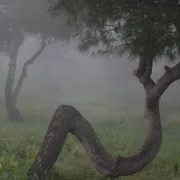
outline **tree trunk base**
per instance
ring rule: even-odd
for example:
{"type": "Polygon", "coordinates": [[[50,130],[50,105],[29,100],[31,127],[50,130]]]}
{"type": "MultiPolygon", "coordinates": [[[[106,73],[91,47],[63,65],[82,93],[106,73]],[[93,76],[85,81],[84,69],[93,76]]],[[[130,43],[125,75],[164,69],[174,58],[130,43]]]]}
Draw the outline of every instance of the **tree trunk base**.
{"type": "Polygon", "coordinates": [[[17,123],[23,123],[24,121],[24,120],[18,109],[16,107],[12,106],[13,107],[8,107],[7,110],[8,118],[10,122],[17,123]]]}
{"type": "Polygon", "coordinates": [[[159,151],[161,145],[162,137],[162,132],[159,113],[158,108],[158,103],[154,110],[146,110],[147,120],[150,121],[147,125],[148,125],[148,132],[144,143],[141,147],[137,153],[130,157],[113,157],[105,150],[93,128],[90,124],[81,114],[77,109],[72,106],[68,105],[62,105],[56,110],[50,123],[43,142],[39,151],[32,165],[27,174],[27,180],[44,180],[50,170],[57,159],[60,153],[63,146],[68,133],[72,133],[83,145],[90,159],[93,163],[97,171],[107,177],[114,178],[130,175],[140,171],[151,162],[159,151]]]}

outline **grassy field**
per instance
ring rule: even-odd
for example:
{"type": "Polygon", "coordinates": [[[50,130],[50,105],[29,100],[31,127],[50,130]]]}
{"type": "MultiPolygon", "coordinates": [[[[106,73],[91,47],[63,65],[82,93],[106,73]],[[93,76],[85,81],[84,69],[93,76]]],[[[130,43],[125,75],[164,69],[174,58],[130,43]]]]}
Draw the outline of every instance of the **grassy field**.
{"type": "MultiPolygon", "coordinates": [[[[39,102],[37,103],[31,99],[25,101],[24,105],[20,106],[21,111],[26,120],[26,124],[12,124],[7,121],[3,108],[1,106],[0,117],[0,179],[7,180],[25,180],[26,173],[32,162],[41,144],[49,122],[54,111],[57,106],[57,104],[49,101],[45,102],[35,99],[39,102]]],[[[94,104],[80,105],[82,104],[76,106],[83,114],[90,121],[108,152],[114,155],[129,156],[136,152],[145,137],[145,123],[142,114],[143,107],[137,110],[135,107],[131,107],[109,108],[102,105],[94,104]]],[[[164,124],[163,133],[163,144],[159,153],[153,162],[141,172],[129,177],[122,177],[121,180],[180,180],[180,113],[176,112],[169,114],[164,124]]],[[[82,145],[71,135],[69,135],[63,148],[63,150],[53,168],[50,174],[49,180],[105,180],[105,178],[96,172],[88,158],[82,145]]]]}

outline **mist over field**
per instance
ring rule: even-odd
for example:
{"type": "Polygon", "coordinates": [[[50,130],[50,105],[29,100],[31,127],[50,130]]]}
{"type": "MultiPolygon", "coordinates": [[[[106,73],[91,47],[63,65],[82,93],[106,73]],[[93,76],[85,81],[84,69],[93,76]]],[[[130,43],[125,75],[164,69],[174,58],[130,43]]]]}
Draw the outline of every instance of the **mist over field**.
{"type": "MultiPolygon", "coordinates": [[[[12,0],[6,1],[0,0],[0,179],[9,180],[24,180],[41,146],[47,130],[57,107],[61,105],[70,105],[75,107],[92,126],[107,152],[114,156],[118,155],[127,157],[133,155],[139,148],[144,141],[146,131],[144,115],[145,99],[145,92],[137,77],[133,75],[133,71],[138,68],[138,59],[128,59],[128,54],[121,57],[113,56],[92,56],[92,49],[83,53],[78,49],[79,41],[70,33],[74,32],[73,26],[67,26],[61,16],[54,19],[49,18],[44,12],[45,5],[43,0],[34,0],[30,1],[12,0]]],[[[180,98],[179,93],[180,81],[175,81],[161,97],[160,106],[160,110],[163,133],[163,141],[162,146],[155,160],[139,173],[132,176],[122,177],[121,180],[179,180],[180,174],[180,145],[179,141],[180,137],[180,98]]],[[[107,180],[109,179],[96,172],[92,162],[90,161],[82,144],[73,136],[69,134],[64,144],[62,151],[49,174],[48,180],[107,180]]],[[[164,65],[174,66],[175,62],[170,62],[163,58],[158,59],[160,60],[154,62],[152,78],[155,82],[165,73],[164,65]]]]}
{"type": "MultiPolygon", "coordinates": [[[[77,46],[78,45],[76,40],[72,40],[68,43],[58,42],[47,47],[34,64],[29,67],[28,71],[28,75],[23,88],[20,98],[37,95],[40,98],[48,99],[60,104],[71,102],[78,105],[84,103],[84,104],[92,102],[97,103],[100,101],[103,105],[105,103],[111,105],[133,104],[143,106],[144,93],[142,87],[133,75],[133,71],[136,67],[137,61],[131,61],[125,56],[121,58],[111,57],[91,56],[91,53],[82,53],[78,51],[77,46]]],[[[35,37],[28,37],[18,54],[18,59],[16,77],[15,81],[16,83],[23,65],[28,58],[30,58],[39,46],[35,37]]],[[[179,82],[176,82],[171,86],[163,97],[163,101],[170,104],[171,100],[179,98],[178,93],[179,82]]],[[[7,57],[1,55],[1,75],[0,80],[1,85],[0,90],[3,98],[4,84],[6,77],[8,65],[8,61],[7,57]]],[[[165,63],[160,62],[155,63],[158,65],[153,69],[154,73],[153,76],[156,81],[164,71],[163,66],[165,63]]]]}
{"type": "MultiPolygon", "coordinates": [[[[19,159],[31,159],[25,161],[23,174],[25,174],[35,156],[37,151],[41,144],[50,121],[55,110],[59,105],[64,104],[72,105],[78,109],[88,120],[93,126],[103,142],[110,152],[115,154],[120,153],[126,155],[130,152],[135,152],[141,143],[145,134],[143,115],[144,101],[144,92],[142,87],[132,74],[136,66],[136,62],[131,62],[125,57],[119,59],[114,57],[105,57],[107,58],[98,57],[94,58],[88,53],[81,54],[77,49],[76,39],[66,43],[59,42],[49,46],[44,51],[38,58],[34,64],[29,67],[27,76],[22,89],[17,106],[21,111],[28,125],[22,126],[12,125],[8,123],[4,102],[4,91],[8,65],[8,58],[1,55],[0,78],[1,132],[3,141],[6,140],[6,144],[1,147],[1,152],[8,151],[6,152],[16,151],[21,154],[29,151],[30,155],[22,155],[18,158],[15,153],[11,159],[1,159],[2,166],[1,175],[8,180],[7,172],[13,172],[17,175],[13,178],[23,179],[25,175],[20,175],[19,170],[20,170],[19,159]],[[27,149],[27,142],[31,145],[31,150],[27,149]],[[120,148],[118,147],[126,147],[125,151],[120,148]],[[12,160],[18,163],[12,165],[12,160]]],[[[60,160],[56,164],[52,173],[55,180],[56,180],[56,173],[59,172],[57,176],[72,179],[72,175],[68,177],[76,166],[80,168],[84,167],[83,171],[88,173],[82,176],[80,172],[76,173],[76,178],[96,179],[100,176],[90,169],[91,165],[82,147],[75,139],[70,136],[65,144],[60,160]],[[81,159],[84,159],[88,162],[84,164],[81,159]],[[73,158],[75,163],[71,162],[73,158]]],[[[180,84],[177,82],[169,88],[162,98],[161,105],[161,109],[162,121],[167,132],[163,141],[168,141],[172,138],[174,138],[173,144],[176,148],[179,136],[178,129],[170,128],[175,126],[179,120],[179,100],[178,91],[180,84]]],[[[15,82],[16,84],[24,62],[31,57],[38,47],[38,43],[36,42],[36,38],[29,37],[19,51],[15,82]]],[[[171,154],[171,146],[168,142],[163,145],[162,150],[162,159],[171,154]]],[[[154,79],[157,79],[158,75],[163,74],[163,63],[159,62],[154,69],[154,79]]],[[[140,177],[145,178],[157,169],[152,165],[149,170],[143,172],[140,177]]],[[[169,173],[176,163],[176,156],[172,157],[166,161],[171,162],[169,166],[170,168],[169,173]]],[[[161,159],[159,156],[154,163],[161,167],[161,159]]],[[[133,178],[139,179],[138,175],[133,178]]],[[[132,177],[123,179],[133,179],[132,177]]]]}

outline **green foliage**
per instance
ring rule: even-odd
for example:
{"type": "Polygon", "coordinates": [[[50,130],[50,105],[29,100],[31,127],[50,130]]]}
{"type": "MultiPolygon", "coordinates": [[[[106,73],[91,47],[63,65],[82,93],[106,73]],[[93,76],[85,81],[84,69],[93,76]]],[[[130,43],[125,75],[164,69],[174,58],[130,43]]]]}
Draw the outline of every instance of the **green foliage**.
{"type": "Polygon", "coordinates": [[[99,54],[107,55],[111,54],[119,56],[125,53],[130,55],[130,57],[144,56],[145,58],[150,56],[151,58],[156,59],[163,56],[167,57],[171,60],[175,59],[179,56],[180,50],[180,25],[179,21],[180,11],[180,6],[177,1],[157,0],[150,1],[146,0],[138,1],[140,0],[93,0],[95,1],[85,0],[53,0],[51,10],[56,16],[64,12],[72,21],[77,23],[78,28],[78,36],[80,40],[80,50],[85,51],[92,47],[97,47],[92,49],[99,54]]]}

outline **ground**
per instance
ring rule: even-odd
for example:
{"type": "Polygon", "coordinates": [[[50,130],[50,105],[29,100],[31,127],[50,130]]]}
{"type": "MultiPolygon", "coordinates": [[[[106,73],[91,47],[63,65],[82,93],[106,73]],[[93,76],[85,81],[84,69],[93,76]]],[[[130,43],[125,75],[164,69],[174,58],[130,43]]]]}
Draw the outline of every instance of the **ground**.
{"type": "MultiPolygon", "coordinates": [[[[49,122],[57,104],[51,105],[48,100],[43,102],[37,98],[33,98],[38,102],[36,103],[30,98],[20,102],[23,104],[19,107],[26,121],[26,124],[10,124],[7,120],[3,110],[0,113],[0,179],[7,180],[24,180],[26,173],[32,162],[41,144],[49,122]]],[[[136,107],[124,106],[109,109],[105,106],[99,103],[95,104],[77,105],[76,107],[78,108],[94,127],[103,144],[106,148],[108,152],[114,155],[128,156],[137,151],[145,136],[145,122],[143,118],[143,106],[138,111],[136,107]]],[[[180,120],[180,112],[177,111],[169,114],[165,122],[163,122],[163,144],[159,153],[153,162],[141,172],[129,177],[122,177],[121,180],[180,180],[180,120]]],[[[105,178],[100,175],[95,171],[82,146],[72,135],[69,135],[65,144],[62,152],[52,170],[48,179],[49,180],[105,180],[105,178]]]]}

